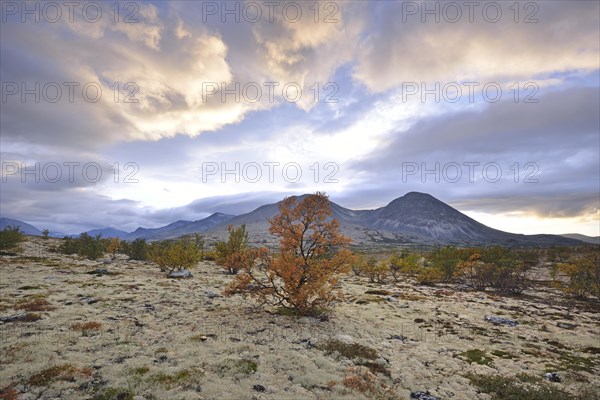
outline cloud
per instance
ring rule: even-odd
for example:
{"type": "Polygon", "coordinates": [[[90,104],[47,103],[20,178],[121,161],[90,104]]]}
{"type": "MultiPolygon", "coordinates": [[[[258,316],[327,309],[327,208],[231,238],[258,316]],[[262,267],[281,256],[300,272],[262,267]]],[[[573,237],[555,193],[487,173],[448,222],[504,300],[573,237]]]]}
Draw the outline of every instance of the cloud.
{"type": "Polygon", "coordinates": [[[479,2],[473,10],[471,23],[468,5],[463,2],[452,2],[459,5],[461,17],[457,18],[456,7],[449,7],[443,2],[376,2],[374,14],[378,16],[369,27],[367,36],[361,42],[353,77],[373,91],[380,92],[399,86],[406,82],[457,82],[468,81],[483,82],[524,80],[576,70],[590,71],[598,68],[599,45],[598,40],[598,15],[600,11],[598,2],[578,1],[558,1],[518,4],[519,14],[515,24],[515,12],[513,3],[503,2],[479,2]],[[496,20],[496,7],[500,8],[500,17],[497,22],[487,22],[496,20]],[[433,10],[437,8],[437,12],[426,14],[425,9],[433,10]],[[533,23],[524,23],[525,20],[538,20],[533,23]]]}
{"type": "MultiPolygon", "coordinates": [[[[599,149],[600,118],[596,111],[600,106],[600,96],[595,88],[582,87],[549,92],[540,97],[538,104],[519,104],[509,100],[489,105],[481,110],[466,110],[448,113],[423,119],[409,128],[391,135],[386,145],[366,155],[348,167],[362,176],[362,182],[370,182],[372,186],[388,187],[388,196],[396,196],[399,191],[419,190],[431,193],[456,204],[475,206],[477,210],[490,212],[523,211],[540,216],[571,216],[596,212],[599,203],[590,194],[600,192],[599,149]],[[562,199],[574,200],[569,207],[562,199]],[[458,168],[462,174],[455,183],[458,168]],[[496,179],[498,167],[501,175],[496,179]]],[[[358,198],[364,195],[357,191],[358,198]]]]}

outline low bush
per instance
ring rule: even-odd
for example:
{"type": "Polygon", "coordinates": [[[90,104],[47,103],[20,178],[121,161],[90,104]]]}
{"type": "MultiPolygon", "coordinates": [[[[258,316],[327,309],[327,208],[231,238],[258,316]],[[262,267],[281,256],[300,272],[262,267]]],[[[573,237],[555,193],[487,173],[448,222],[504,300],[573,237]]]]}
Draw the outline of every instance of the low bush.
{"type": "Polygon", "coordinates": [[[0,231],[0,252],[4,253],[13,252],[20,252],[20,245],[25,239],[25,235],[20,231],[20,227],[7,226],[4,230],[0,231]]]}
{"type": "Polygon", "coordinates": [[[375,256],[371,256],[364,261],[362,269],[362,273],[369,278],[370,281],[375,283],[384,283],[387,281],[390,271],[389,265],[387,262],[379,260],[375,256]]]}
{"type": "Polygon", "coordinates": [[[229,237],[227,242],[221,241],[215,243],[215,251],[217,255],[217,263],[223,267],[229,274],[236,274],[241,270],[245,268],[252,267],[253,257],[252,250],[248,245],[248,233],[245,225],[241,225],[239,228],[235,228],[232,224],[228,226],[229,237]]]}
{"type": "Polygon", "coordinates": [[[521,293],[530,286],[531,283],[528,276],[532,263],[526,263],[519,259],[518,254],[508,249],[497,246],[488,248],[479,249],[469,257],[467,261],[459,263],[455,271],[455,277],[473,289],[482,291],[491,288],[501,293],[506,294],[510,293],[517,294],[521,293]]]}
{"type": "Polygon", "coordinates": [[[161,271],[171,273],[176,270],[180,270],[192,267],[200,262],[201,258],[201,254],[194,242],[188,239],[182,239],[177,241],[167,241],[155,242],[150,245],[148,251],[150,259],[158,265],[161,271]]]}
{"type": "Polygon", "coordinates": [[[585,298],[591,296],[600,297],[600,247],[590,247],[584,250],[582,254],[571,257],[567,263],[560,263],[553,269],[552,274],[556,286],[560,288],[565,292],[576,297],[585,298]],[[560,276],[566,277],[566,282],[560,280],[560,276]]]}
{"type": "MultiPolygon", "coordinates": [[[[515,377],[509,377],[496,374],[490,375],[482,375],[470,374],[466,376],[471,382],[475,386],[482,392],[490,395],[492,400],[589,400],[595,397],[589,397],[594,391],[588,391],[584,390],[577,394],[571,394],[549,383],[523,375],[515,377]]],[[[595,398],[598,398],[596,394],[595,398]]]]}

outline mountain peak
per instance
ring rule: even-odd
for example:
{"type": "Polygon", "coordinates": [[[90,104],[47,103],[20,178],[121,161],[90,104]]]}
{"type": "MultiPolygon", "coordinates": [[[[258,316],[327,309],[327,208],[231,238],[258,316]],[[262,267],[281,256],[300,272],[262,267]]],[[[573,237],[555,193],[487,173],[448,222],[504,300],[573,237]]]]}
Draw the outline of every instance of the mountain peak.
{"type": "Polygon", "coordinates": [[[433,196],[427,193],[413,191],[407,193],[403,196],[401,197],[410,198],[434,198],[433,196]]]}

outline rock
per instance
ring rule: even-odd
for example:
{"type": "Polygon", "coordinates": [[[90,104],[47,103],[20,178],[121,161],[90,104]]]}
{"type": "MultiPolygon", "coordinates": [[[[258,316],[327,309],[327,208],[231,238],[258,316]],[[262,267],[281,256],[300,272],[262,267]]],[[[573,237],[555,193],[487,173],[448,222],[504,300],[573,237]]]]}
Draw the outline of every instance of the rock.
{"type": "Polygon", "coordinates": [[[440,400],[440,399],[430,394],[429,391],[424,392],[418,391],[414,392],[411,392],[410,397],[411,399],[422,400],[440,400]]]}
{"type": "Polygon", "coordinates": [[[155,362],[162,363],[166,362],[168,361],[168,357],[165,355],[161,355],[161,357],[160,355],[156,361],[155,359],[155,362]]]}
{"type": "Polygon", "coordinates": [[[516,321],[500,317],[494,316],[485,316],[484,319],[485,321],[490,322],[496,325],[507,325],[513,327],[515,327],[519,324],[516,321]]]}
{"type": "Polygon", "coordinates": [[[409,339],[404,336],[400,335],[393,335],[389,337],[389,340],[398,340],[403,342],[409,339]]]}
{"type": "Polygon", "coordinates": [[[103,259],[102,261],[101,259],[101,263],[105,265],[111,264],[112,262],[112,261],[107,259],[103,259]]]}
{"type": "Polygon", "coordinates": [[[388,298],[387,296],[387,301],[392,302],[398,302],[398,299],[395,298],[391,296],[389,296],[388,298]]]}
{"type": "Polygon", "coordinates": [[[6,323],[23,321],[26,322],[33,322],[38,320],[42,317],[37,314],[26,312],[0,318],[0,322],[6,323]]]}
{"type": "Polygon", "coordinates": [[[560,322],[556,324],[558,325],[557,326],[564,329],[571,330],[575,329],[577,326],[578,325],[567,323],[560,322]]]}
{"type": "Polygon", "coordinates": [[[550,372],[544,374],[544,379],[548,381],[553,382],[560,383],[561,381],[561,379],[558,373],[556,372],[550,372]]]}
{"type": "Polygon", "coordinates": [[[212,299],[213,298],[217,298],[221,297],[221,296],[214,292],[207,290],[205,290],[204,293],[207,297],[212,299]]]}
{"type": "Polygon", "coordinates": [[[266,390],[266,389],[263,385],[259,384],[255,384],[254,386],[253,384],[253,390],[259,392],[265,392],[266,390]]]}
{"type": "Polygon", "coordinates": [[[80,299],[80,302],[88,304],[93,304],[98,302],[98,300],[96,298],[92,297],[88,297],[80,299]]]}
{"type": "Polygon", "coordinates": [[[314,347],[315,345],[315,344],[310,338],[306,340],[306,345],[307,349],[310,349],[314,347]]]}
{"type": "Polygon", "coordinates": [[[113,274],[106,269],[102,268],[97,268],[92,271],[88,272],[88,274],[99,275],[97,276],[104,275],[109,275],[113,274]]]}
{"type": "Polygon", "coordinates": [[[205,341],[209,338],[206,336],[202,335],[201,337],[200,335],[200,339],[201,341],[205,341]]]}
{"type": "Polygon", "coordinates": [[[190,271],[186,269],[182,269],[182,270],[175,271],[167,275],[167,277],[172,278],[177,278],[175,279],[184,278],[192,278],[193,276],[190,271]]]}

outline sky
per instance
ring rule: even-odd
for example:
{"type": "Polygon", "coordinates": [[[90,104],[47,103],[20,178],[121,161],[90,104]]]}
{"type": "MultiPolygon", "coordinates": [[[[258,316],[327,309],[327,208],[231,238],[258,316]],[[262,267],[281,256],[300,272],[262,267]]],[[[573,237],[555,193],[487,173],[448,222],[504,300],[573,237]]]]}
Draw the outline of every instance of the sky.
{"type": "Polygon", "coordinates": [[[1,1],[0,48],[0,140],[1,164],[0,214],[58,232],[75,233],[108,226],[132,232],[138,227],[158,227],[181,219],[197,220],[216,212],[239,214],[290,195],[325,191],[336,204],[355,209],[373,209],[412,191],[427,192],[488,226],[516,233],[573,233],[600,236],[600,3],[596,1],[479,2],[335,1],[249,1],[39,2],[1,1]]]}

